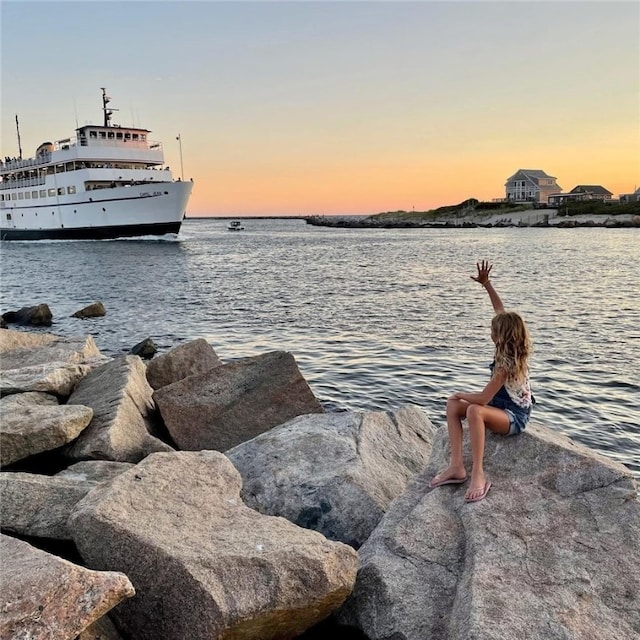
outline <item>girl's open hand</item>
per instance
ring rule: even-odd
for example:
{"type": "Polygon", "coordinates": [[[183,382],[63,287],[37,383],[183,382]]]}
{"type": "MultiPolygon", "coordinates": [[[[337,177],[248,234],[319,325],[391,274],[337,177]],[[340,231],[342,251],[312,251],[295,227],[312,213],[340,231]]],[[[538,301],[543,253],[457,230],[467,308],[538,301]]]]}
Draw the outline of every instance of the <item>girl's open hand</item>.
{"type": "Polygon", "coordinates": [[[491,268],[492,270],[493,265],[488,262],[483,260],[482,262],[476,264],[478,273],[477,276],[471,276],[471,278],[482,285],[485,285],[489,280],[491,268]]]}

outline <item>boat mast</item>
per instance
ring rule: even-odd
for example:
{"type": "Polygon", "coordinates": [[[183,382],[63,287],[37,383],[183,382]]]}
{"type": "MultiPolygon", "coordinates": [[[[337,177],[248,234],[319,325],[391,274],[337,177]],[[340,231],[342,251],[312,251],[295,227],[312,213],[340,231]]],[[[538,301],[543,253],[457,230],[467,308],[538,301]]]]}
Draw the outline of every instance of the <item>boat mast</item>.
{"type": "Polygon", "coordinates": [[[104,117],[104,127],[110,127],[111,116],[113,115],[113,111],[119,110],[107,107],[107,106],[111,99],[106,93],[106,88],[101,88],[102,92],[102,96],[104,117]]]}
{"type": "Polygon", "coordinates": [[[17,113],[15,117],[16,123],[16,127],[18,144],[19,152],[19,159],[22,159],[22,154],[21,141],[19,127],[18,115],[17,113]]]}

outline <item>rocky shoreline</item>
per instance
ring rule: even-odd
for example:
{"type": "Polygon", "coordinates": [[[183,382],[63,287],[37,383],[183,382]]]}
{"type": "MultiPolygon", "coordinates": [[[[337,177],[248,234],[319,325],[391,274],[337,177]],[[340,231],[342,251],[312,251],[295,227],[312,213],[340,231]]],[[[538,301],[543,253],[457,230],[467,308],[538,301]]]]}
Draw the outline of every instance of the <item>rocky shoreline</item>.
{"type": "Polygon", "coordinates": [[[344,228],[428,228],[432,229],[507,228],[511,227],[524,228],[534,227],[553,228],[640,228],[640,215],[629,213],[602,215],[582,215],[560,216],[557,209],[528,209],[512,211],[498,210],[489,210],[477,211],[472,208],[463,208],[456,212],[428,216],[424,213],[412,212],[402,212],[379,214],[368,216],[309,216],[305,218],[308,225],[344,228]]]}
{"type": "Polygon", "coordinates": [[[446,428],[436,428],[420,406],[405,405],[392,412],[325,412],[301,374],[291,352],[272,352],[225,362],[203,338],[182,344],[145,362],[136,354],[111,359],[101,354],[92,337],[64,338],[49,333],[0,330],[2,584],[0,588],[0,638],[119,640],[279,639],[336,635],[384,640],[542,638],[629,640],[640,636],[640,507],[635,479],[627,468],[536,424],[514,439],[488,434],[485,465],[495,487],[482,503],[466,504],[460,487],[427,488],[428,480],[448,460],[446,428]]]}

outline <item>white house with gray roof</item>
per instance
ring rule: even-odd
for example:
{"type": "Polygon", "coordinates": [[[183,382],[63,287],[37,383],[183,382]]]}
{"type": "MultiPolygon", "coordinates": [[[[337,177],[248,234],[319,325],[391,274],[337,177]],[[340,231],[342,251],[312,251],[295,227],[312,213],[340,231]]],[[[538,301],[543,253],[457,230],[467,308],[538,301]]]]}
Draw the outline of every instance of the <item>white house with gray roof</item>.
{"type": "Polygon", "coordinates": [[[506,194],[506,200],[516,202],[534,202],[547,204],[550,195],[560,193],[562,190],[556,181],[556,177],[550,176],[542,170],[519,169],[516,173],[509,178],[505,184],[506,194]]]}

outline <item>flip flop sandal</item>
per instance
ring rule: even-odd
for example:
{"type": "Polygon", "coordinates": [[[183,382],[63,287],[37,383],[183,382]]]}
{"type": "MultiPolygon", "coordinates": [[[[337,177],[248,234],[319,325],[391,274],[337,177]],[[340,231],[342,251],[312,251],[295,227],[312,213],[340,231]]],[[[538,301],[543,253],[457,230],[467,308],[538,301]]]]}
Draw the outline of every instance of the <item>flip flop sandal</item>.
{"type": "Polygon", "coordinates": [[[468,503],[478,502],[484,499],[488,493],[493,483],[487,480],[484,486],[481,494],[473,498],[468,498],[465,496],[464,500],[468,503]]]}

